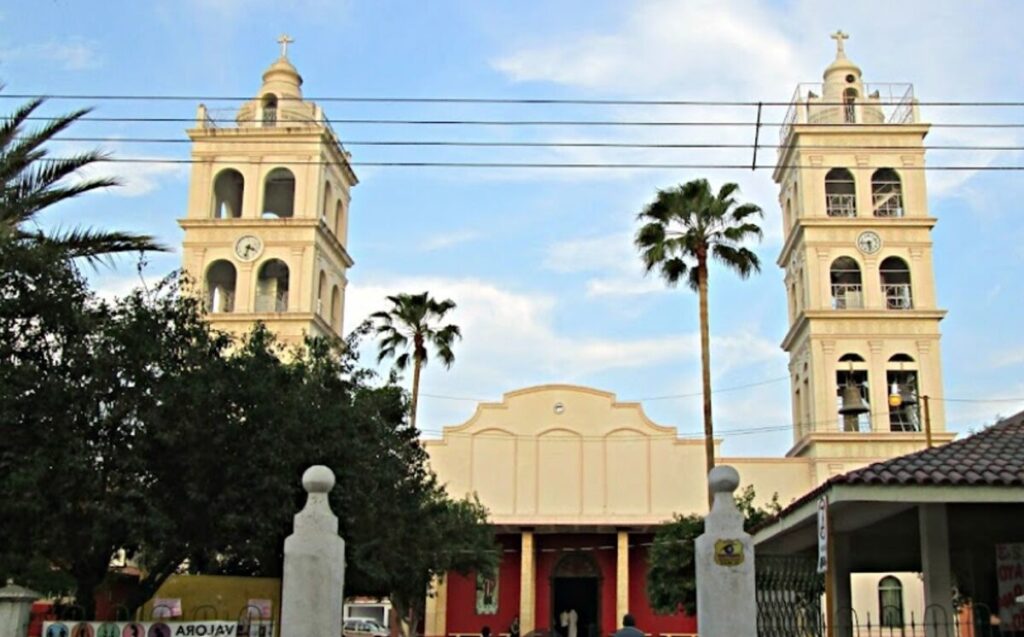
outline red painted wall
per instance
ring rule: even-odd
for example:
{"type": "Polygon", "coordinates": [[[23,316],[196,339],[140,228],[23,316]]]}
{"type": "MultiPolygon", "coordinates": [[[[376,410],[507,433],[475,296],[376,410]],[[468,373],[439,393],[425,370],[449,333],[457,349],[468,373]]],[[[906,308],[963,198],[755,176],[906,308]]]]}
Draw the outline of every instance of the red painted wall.
{"type": "Polygon", "coordinates": [[[639,629],[646,633],[657,634],[665,632],[676,633],[697,632],[696,618],[681,612],[668,615],[659,615],[654,613],[647,600],[647,547],[636,545],[645,542],[649,542],[650,538],[631,537],[631,544],[629,566],[629,606],[639,629]]]}
{"type": "Polygon", "coordinates": [[[447,633],[479,633],[483,626],[489,626],[493,634],[507,633],[513,618],[519,613],[520,601],[520,535],[497,537],[503,551],[499,569],[498,612],[494,615],[476,615],[476,573],[471,573],[465,576],[454,573],[449,574],[447,580],[447,633]]]}
{"type": "Polygon", "coordinates": [[[601,573],[600,592],[600,627],[603,634],[612,633],[617,627],[615,602],[616,588],[616,565],[615,536],[598,534],[568,534],[564,535],[535,535],[536,554],[536,628],[542,630],[551,628],[551,574],[559,559],[566,553],[565,549],[591,548],[588,552],[594,559],[601,573]]]}

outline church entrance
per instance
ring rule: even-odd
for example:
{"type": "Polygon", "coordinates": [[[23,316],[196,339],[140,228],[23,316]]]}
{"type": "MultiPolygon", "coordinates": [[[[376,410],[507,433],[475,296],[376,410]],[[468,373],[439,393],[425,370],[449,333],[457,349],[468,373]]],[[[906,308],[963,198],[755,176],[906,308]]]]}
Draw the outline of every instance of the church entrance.
{"type": "Polygon", "coordinates": [[[600,616],[600,596],[601,580],[599,568],[591,556],[578,554],[567,554],[556,565],[551,578],[551,607],[553,615],[551,619],[552,634],[562,637],[601,637],[600,616]]]}

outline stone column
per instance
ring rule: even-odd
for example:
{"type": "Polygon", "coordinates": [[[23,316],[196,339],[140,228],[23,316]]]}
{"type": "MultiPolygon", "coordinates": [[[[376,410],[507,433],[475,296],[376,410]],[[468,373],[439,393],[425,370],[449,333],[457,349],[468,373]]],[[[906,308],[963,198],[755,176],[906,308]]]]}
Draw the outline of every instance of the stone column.
{"type": "Polygon", "coordinates": [[[629,536],[627,531],[620,529],[617,533],[617,558],[616,581],[616,622],[619,622],[625,614],[629,612],[629,536]]]}
{"type": "Polygon", "coordinates": [[[302,482],[308,494],[306,505],[294,518],[294,533],[285,540],[282,585],[281,637],[341,636],[344,574],[345,563],[344,542],[338,535],[338,520],[329,507],[328,494],[335,485],[335,476],[327,466],[318,465],[310,467],[303,475],[302,482]]]}
{"type": "Polygon", "coordinates": [[[952,604],[952,581],[949,554],[949,537],[947,517],[947,509],[945,504],[920,504],[918,508],[921,560],[924,582],[925,615],[924,620],[926,637],[941,637],[948,634],[954,619],[952,604]]]}
{"type": "Polygon", "coordinates": [[[708,473],[708,484],[713,496],[712,508],[705,521],[705,532],[696,539],[697,612],[698,630],[701,637],[756,637],[756,617],[754,551],[751,536],[743,530],[743,516],[736,506],[733,495],[740,483],[739,473],[732,466],[720,465],[708,473]]]}
{"type": "Polygon", "coordinates": [[[850,561],[849,536],[831,530],[831,549],[829,553],[830,566],[828,576],[832,579],[831,586],[833,598],[831,612],[831,618],[834,628],[833,637],[850,637],[854,630],[853,623],[859,618],[853,613],[850,568],[850,561]]]}
{"type": "Polygon", "coordinates": [[[447,580],[445,576],[436,576],[431,584],[426,601],[425,618],[425,637],[445,637],[447,630],[446,621],[447,599],[447,580]]]}
{"type": "Polygon", "coordinates": [[[536,629],[535,606],[535,592],[534,535],[532,530],[523,530],[521,534],[520,598],[520,635],[526,635],[536,629]]]}
{"type": "Polygon", "coordinates": [[[0,635],[7,637],[25,637],[28,633],[28,628],[32,603],[40,598],[39,594],[26,588],[14,584],[13,580],[8,579],[6,587],[0,588],[0,635]]]}

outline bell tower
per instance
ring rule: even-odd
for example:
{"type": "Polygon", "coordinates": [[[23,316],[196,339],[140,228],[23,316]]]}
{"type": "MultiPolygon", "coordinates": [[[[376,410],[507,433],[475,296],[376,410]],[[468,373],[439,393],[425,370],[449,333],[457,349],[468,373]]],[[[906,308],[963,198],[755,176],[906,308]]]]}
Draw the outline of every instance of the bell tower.
{"type": "Polygon", "coordinates": [[[285,344],[301,343],[305,335],[341,336],[347,269],[354,264],[347,251],[347,236],[350,189],[358,183],[347,153],[317,105],[302,98],[302,78],[286,55],[291,38],[280,36],[281,56],[264,71],[258,95],[234,112],[218,112],[199,105],[195,126],[187,132],[192,141],[192,167],[187,217],[178,221],[184,231],[183,264],[203,298],[212,326],[239,335],[246,333],[255,321],[263,321],[285,344]]]}
{"type": "MultiPolygon", "coordinates": [[[[781,346],[789,354],[794,444],[787,455],[813,457],[818,481],[869,462],[918,450],[926,445],[924,396],[942,396],[939,323],[946,312],[937,307],[933,274],[931,231],[937,220],[929,215],[926,196],[924,139],[930,127],[921,120],[911,84],[864,84],[860,68],[845,55],[847,34],[834,33],[837,56],[824,72],[823,83],[798,85],[782,128],[774,180],[779,184],[785,241],[777,263],[785,272],[790,326],[781,346]]],[[[946,432],[942,402],[929,400],[932,442],[945,443],[955,436],[946,432]]]]}

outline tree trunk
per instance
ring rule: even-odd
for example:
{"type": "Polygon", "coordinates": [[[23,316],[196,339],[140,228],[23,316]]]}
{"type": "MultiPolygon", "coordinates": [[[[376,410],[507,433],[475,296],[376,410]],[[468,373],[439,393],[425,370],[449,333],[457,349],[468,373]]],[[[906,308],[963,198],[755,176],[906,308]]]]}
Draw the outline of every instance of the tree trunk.
{"type": "MultiPolygon", "coordinates": [[[[705,437],[706,472],[710,472],[715,467],[712,409],[710,359],[709,319],[708,310],[708,272],[706,260],[701,258],[698,263],[699,305],[702,376],[703,408],[704,431],[705,437]]],[[[708,490],[709,511],[712,501],[710,490],[708,490]]]]}
{"type": "Polygon", "coordinates": [[[86,620],[96,620],[95,590],[100,583],[92,573],[87,575],[75,576],[75,605],[81,608],[83,615],[81,619],[86,620]]]}
{"type": "Polygon", "coordinates": [[[416,424],[419,386],[420,382],[421,363],[419,359],[414,357],[414,368],[412,394],[411,405],[410,412],[411,410],[410,420],[412,428],[416,429],[416,424]]]}

